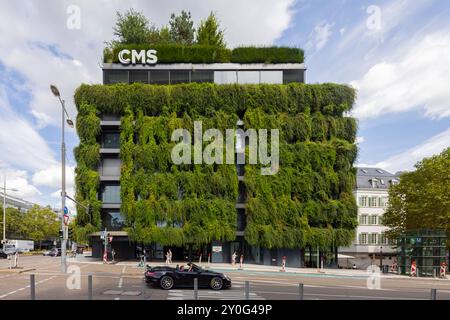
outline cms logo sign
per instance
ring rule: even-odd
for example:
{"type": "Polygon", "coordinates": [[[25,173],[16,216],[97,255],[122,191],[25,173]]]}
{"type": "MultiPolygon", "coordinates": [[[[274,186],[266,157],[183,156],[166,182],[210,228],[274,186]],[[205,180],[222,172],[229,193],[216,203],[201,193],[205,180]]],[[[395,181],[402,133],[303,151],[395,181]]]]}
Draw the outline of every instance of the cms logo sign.
{"type": "Polygon", "coordinates": [[[147,50],[132,50],[124,49],[119,52],[118,57],[119,60],[121,64],[127,65],[132,64],[137,64],[141,63],[142,65],[149,64],[156,64],[158,60],[157,57],[157,51],[152,49],[145,51],[147,50]]]}

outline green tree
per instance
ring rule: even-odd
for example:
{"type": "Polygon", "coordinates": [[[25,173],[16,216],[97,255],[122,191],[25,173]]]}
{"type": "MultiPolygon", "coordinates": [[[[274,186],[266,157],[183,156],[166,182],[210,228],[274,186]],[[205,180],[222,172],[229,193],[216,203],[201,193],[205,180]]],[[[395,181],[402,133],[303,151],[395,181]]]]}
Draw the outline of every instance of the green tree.
{"type": "Polygon", "coordinates": [[[60,221],[57,214],[49,207],[41,207],[35,204],[25,215],[23,222],[24,230],[28,238],[32,240],[41,242],[42,241],[50,238],[57,237],[60,226],[60,221]]]}
{"type": "MultiPolygon", "coordinates": [[[[23,221],[24,217],[24,213],[15,208],[9,207],[11,208],[6,208],[6,238],[9,239],[23,238],[25,236],[24,231],[23,221]]],[[[3,216],[3,208],[4,207],[0,206],[0,212],[3,216]]],[[[3,219],[2,222],[3,224],[3,219]]]]}
{"type": "Polygon", "coordinates": [[[172,43],[169,27],[165,26],[164,25],[161,29],[153,28],[150,30],[148,38],[148,43],[153,44],[168,44],[172,43]]]}
{"type": "Polygon", "coordinates": [[[194,24],[191,17],[191,13],[183,10],[180,15],[176,16],[173,12],[169,20],[170,30],[170,35],[172,41],[179,44],[190,45],[194,43],[195,28],[193,26],[194,24]]]}
{"type": "Polygon", "coordinates": [[[151,33],[155,32],[155,28],[150,23],[148,19],[144,16],[142,12],[136,12],[133,8],[123,14],[117,11],[117,18],[116,25],[113,29],[114,35],[118,37],[118,41],[113,41],[113,45],[118,44],[143,44],[147,43],[151,33]]]}
{"type": "MultiPolygon", "coordinates": [[[[446,231],[448,239],[450,238],[450,147],[439,155],[424,159],[415,165],[415,171],[402,174],[398,185],[392,186],[389,191],[389,202],[388,207],[384,216],[384,224],[390,228],[388,235],[390,238],[394,239],[400,234],[408,230],[425,228],[438,229],[442,229],[446,231]]],[[[450,248],[450,240],[446,243],[450,248]]]]}
{"type": "Polygon", "coordinates": [[[213,12],[211,12],[207,19],[201,21],[200,25],[197,30],[197,43],[203,45],[210,45],[225,48],[226,46],[224,39],[224,31],[219,28],[220,27],[219,22],[217,18],[213,12]]]}

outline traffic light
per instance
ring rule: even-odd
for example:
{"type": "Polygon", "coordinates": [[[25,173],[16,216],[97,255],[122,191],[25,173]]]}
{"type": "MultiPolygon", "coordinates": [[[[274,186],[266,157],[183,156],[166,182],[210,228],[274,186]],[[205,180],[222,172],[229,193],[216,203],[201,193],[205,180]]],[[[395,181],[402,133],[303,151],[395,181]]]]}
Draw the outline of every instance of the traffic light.
{"type": "Polygon", "coordinates": [[[59,230],[59,238],[62,239],[63,237],[63,230],[59,230]]]}
{"type": "Polygon", "coordinates": [[[74,229],[70,228],[68,230],[68,239],[73,240],[72,238],[73,234],[73,230],[74,229]]]}

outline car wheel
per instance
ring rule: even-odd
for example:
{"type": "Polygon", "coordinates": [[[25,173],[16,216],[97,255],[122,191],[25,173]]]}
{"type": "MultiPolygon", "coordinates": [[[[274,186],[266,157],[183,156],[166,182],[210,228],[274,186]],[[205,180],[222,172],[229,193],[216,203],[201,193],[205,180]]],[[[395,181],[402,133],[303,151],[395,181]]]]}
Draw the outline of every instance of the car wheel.
{"type": "Polygon", "coordinates": [[[160,284],[161,288],[165,290],[169,290],[173,287],[174,283],[174,281],[172,277],[168,276],[163,276],[160,280],[160,284]]]}
{"type": "Polygon", "coordinates": [[[221,290],[223,286],[223,282],[221,278],[217,277],[213,277],[210,282],[210,285],[211,289],[216,290],[221,290]]]}

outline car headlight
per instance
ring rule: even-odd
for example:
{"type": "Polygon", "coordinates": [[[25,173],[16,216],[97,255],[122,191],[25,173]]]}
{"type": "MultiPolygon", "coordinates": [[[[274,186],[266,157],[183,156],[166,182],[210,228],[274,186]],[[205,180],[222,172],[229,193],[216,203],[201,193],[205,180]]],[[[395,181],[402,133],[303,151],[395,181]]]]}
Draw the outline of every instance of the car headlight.
{"type": "Polygon", "coordinates": [[[224,275],[224,278],[230,281],[232,280],[228,277],[230,276],[224,275]]]}

